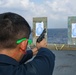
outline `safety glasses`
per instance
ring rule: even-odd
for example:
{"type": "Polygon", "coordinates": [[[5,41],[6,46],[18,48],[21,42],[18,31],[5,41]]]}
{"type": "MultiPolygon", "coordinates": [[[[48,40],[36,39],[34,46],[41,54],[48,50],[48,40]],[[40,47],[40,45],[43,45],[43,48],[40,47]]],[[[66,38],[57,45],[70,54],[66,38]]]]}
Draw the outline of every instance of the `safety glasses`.
{"type": "MultiPolygon", "coordinates": [[[[18,39],[16,42],[16,44],[19,44],[24,41],[27,40],[26,38],[21,38],[23,39],[18,39]]],[[[32,44],[32,40],[28,39],[28,43],[30,46],[32,44]]]]}

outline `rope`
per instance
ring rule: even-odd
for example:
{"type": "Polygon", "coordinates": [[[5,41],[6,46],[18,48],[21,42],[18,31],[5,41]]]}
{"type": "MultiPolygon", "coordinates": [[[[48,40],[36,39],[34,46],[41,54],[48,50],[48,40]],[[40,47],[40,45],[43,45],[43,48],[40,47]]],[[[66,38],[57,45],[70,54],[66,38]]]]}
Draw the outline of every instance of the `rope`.
{"type": "Polygon", "coordinates": [[[54,45],[56,50],[62,50],[62,49],[65,45],[66,44],[62,44],[62,45],[59,49],[55,43],[54,45]]]}

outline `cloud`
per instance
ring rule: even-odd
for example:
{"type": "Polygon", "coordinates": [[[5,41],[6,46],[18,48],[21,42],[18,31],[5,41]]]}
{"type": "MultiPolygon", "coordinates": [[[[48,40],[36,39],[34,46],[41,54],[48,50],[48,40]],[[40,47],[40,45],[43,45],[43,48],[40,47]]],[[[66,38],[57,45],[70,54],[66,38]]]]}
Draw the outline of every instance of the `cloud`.
{"type": "Polygon", "coordinates": [[[12,0],[0,0],[0,7],[8,7],[9,8],[14,6],[12,5],[15,5],[14,1],[12,0]]]}
{"type": "Polygon", "coordinates": [[[33,2],[31,2],[28,0],[0,0],[0,7],[11,8],[21,8],[26,10],[27,8],[29,10],[30,7],[33,6],[33,2]]]}
{"type": "Polygon", "coordinates": [[[29,22],[32,26],[32,18],[35,17],[47,17],[48,19],[48,23],[49,25],[47,26],[52,27],[67,27],[67,22],[68,16],[70,16],[74,15],[75,17],[76,13],[76,6],[75,8],[76,4],[76,0],[44,0],[39,3],[39,1],[37,4],[36,0],[34,3],[34,0],[0,0],[0,7],[1,11],[0,12],[3,11],[7,11],[5,10],[9,11],[13,11],[18,13],[25,17],[29,22]]]}
{"type": "MultiPolygon", "coordinates": [[[[52,24],[57,27],[63,27],[61,28],[67,27],[68,22],[67,24],[68,20],[68,16],[71,16],[76,15],[75,11],[76,13],[76,9],[75,5],[76,1],[74,0],[57,0],[49,1],[49,0],[45,2],[47,3],[44,3],[48,6],[45,8],[49,8],[47,9],[49,16],[50,20],[53,22],[55,23],[53,23],[49,22],[52,24]],[[49,9],[49,10],[48,11],[48,9],[49,9]]],[[[49,24],[49,26],[50,26],[50,25],[49,24]]]]}
{"type": "Polygon", "coordinates": [[[48,6],[52,11],[54,13],[59,15],[64,14],[61,16],[65,15],[65,16],[69,14],[72,14],[73,11],[71,11],[76,9],[75,5],[76,1],[74,0],[55,0],[51,2],[50,1],[46,1],[46,3],[48,6]],[[55,13],[55,12],[56,12],[57,13],[55,13]],[[61,13],[62,14],[60,14],[60,13],[61,13]]]}

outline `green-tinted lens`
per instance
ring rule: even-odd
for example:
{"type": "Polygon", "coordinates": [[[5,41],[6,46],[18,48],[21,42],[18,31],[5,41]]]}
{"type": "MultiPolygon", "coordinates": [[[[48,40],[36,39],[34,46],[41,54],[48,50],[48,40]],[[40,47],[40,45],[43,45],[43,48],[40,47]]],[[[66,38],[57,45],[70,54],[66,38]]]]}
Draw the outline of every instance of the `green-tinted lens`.
{"type": "MultiPolygon", "coordinates": [[[[26,40],[26,38],[22,38],[22,39],[17,40],[16,44],[20,44],[22,42],[26,40]]],[[[32,40],[28,40],[28,44],[32,44],[32,40]]]]}
{"type": "Polygon", "coordinates": [[[32,40],[28,40],[28,44],[32,44],[32,40]]]}
{"type": "Polygon", "coordinates": [[[17,40],[16,44],[17,43],[18,44],[24,41],[25,40],[27,39],[25,38],[24,38],[17,40]]]}

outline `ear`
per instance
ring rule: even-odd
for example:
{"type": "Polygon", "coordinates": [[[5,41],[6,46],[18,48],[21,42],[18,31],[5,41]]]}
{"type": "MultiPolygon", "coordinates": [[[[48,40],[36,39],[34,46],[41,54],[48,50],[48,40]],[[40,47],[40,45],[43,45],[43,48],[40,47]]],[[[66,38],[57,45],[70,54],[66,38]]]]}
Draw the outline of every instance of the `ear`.
{"type": "Polygon", "coordinates": [[[28,40],[26,40],[20,43],[20,49],[25,50],[26,50],[28,42],[28,40]]]}

